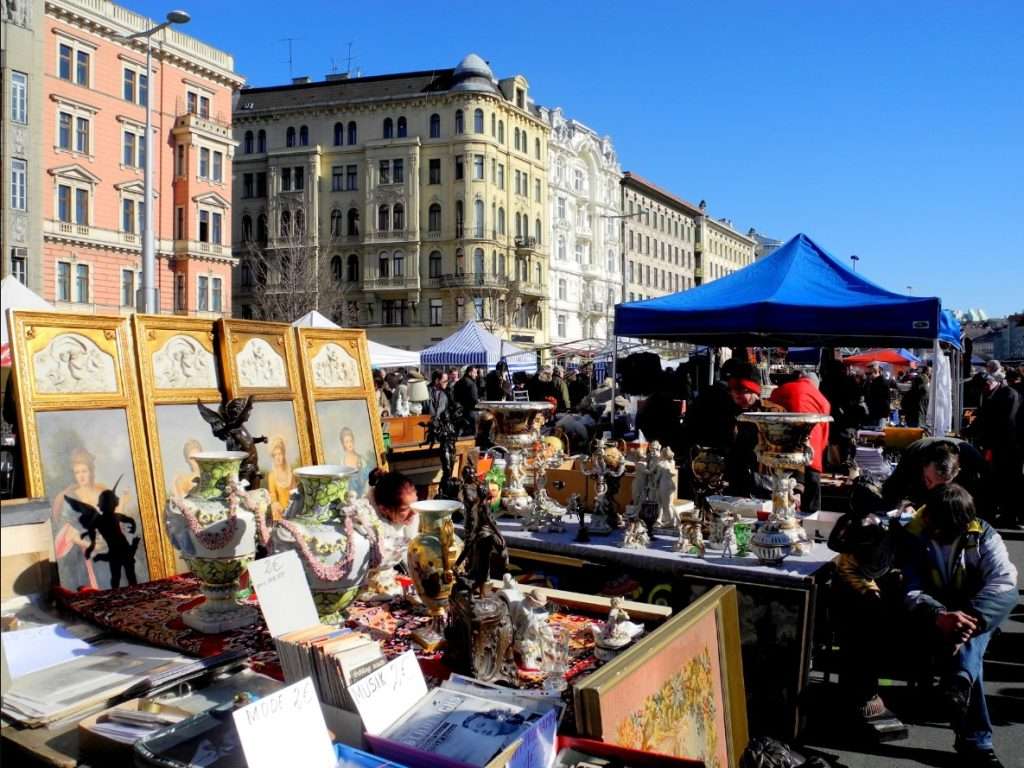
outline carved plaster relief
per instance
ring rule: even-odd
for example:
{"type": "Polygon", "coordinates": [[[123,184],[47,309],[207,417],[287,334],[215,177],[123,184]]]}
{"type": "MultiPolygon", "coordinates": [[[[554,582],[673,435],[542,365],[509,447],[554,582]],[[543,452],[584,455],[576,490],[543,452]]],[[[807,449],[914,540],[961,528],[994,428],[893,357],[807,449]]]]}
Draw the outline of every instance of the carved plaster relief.
{"type": "Polygon", "coordinates": [[[193,337],[179,334],[168,339],[161,349],[153,354],[153,364],[155,387],[161,389],[178,389],[217,388],[216,368],[213,353],[207,350],[193,337]]]}
{"type": "Polygon", "coordinates": [[[103,351],[88,337],[73,333],[65,333],[57,336],[44,348],[34,354],[33,363],[36,391],[41,394],[88,393],[113,393],[118,391],[114,357],[103,351]]]}
{"type": "Polygon", "coordinates": [[[312,367],[315,386],[319,388],[338,388],[357,387],[361,385],[361,380],[358,363],[343,347],[334,343],[329,343],[324,345],[312,360],[312,367]]]}
{"type": "Polygon", "coordinates": [[[256,337],[249,339],[236,357],[236,364],[240,384],[244,387],[265,388],[286,387],[288,383],[284,361],[281,355],[274,350],[268,342],[261,338],[256,337]]]}

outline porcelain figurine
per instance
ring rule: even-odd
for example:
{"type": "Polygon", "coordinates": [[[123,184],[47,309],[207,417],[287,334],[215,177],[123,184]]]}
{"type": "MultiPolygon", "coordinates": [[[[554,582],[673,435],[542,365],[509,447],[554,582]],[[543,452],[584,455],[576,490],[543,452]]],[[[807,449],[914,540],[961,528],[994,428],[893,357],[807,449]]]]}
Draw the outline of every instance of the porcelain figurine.
{"type": "Polygon", "coordinates": [[[346,506],[349,479],[355,472],[354,468],[338,465],[319,465],[299,468],[293,471],[299,482],[299,491],[293,495],[283,518],[275,523],[271,538],[272,547],[275,552],[295,550],[301,561],[321,619],[324,623],[339,624],[344,620],[347,607],[354,601],[367,579],[372,562],[372,547],[369,535],[360,530],[365,521],[360,519],[360,510],[354,505],[346,506]]]}
{"type": "Polygon", "coordinates": [[[657,479],[656,483],[658,510],[658,515],[656,527],[674,530],[678,527],[678,471],[675,460],[675,455],[671,448],[667,446],[661,450],[657,464],[656,475],[657,479]]]}
{"type": "Polygon", "coordinates": [[[266,489],[248,492],[238,477],[239,468],[248,456],[244,451],[198,452],[192,455],[199,468],[199,478],[186,497],[170,497],[167,503],[165,523],[171,542],[200,581],[205,601],[181,615],[185,624],[199,632],[215,634],[250,625],[258,619],[258,612],[253,606],[241,604],[236,600],[241,575],[256,556],[257,526],[269,509],[271,500],[266,489]]]}
{"type": "Polygon", "coordinates": [[[622,544],[623,548],[632,549],[643,549],[648,547],[650,543],[650,537],[645,522],[632,515],[627,521],[623,542],[622,544]]]}
{"type": "Polygon", "coordinates": [[[705,556],[705,545],[703,536],[701,516],[697,511],[680,515],[679,526],[679,537],[674,546],[674,550],[685,554],[695,549],[697,554],[702,560],[705,556]]]}
{"type": "Polygon", "coordinates": [[[574,541],[578,543],[590,543],[590,538],[589,531],[585,517],[586,510],[579,494],[574,493],[570,496],[567,507],[567,511],[568,515],[577,519],[578,523],[578,529],[574,541]]]}
{"type": "Polygon", "coordinates": [[[722,535],[722,545],[721,558],[732,558],[737,547],[737,537],[735,527],[740,518],[740,516],[734,512],[730,511],[721,515],[722,535]]]}
{"type": "Polygon", "coordinates": [[[621,527],[622,523],[614,500],[609,481],[614,479],[616,484],[625,472],[625,461],[617,449],[606,447],[602,441],[596,441],[589,460],[584,464],[583,471],[584,475],[594,478],[596,483],[596,497],[589,531],[594,534],[605,535],[621,527]]]}
{"type": "Polygon", "coordinates": [[[407,567],[420,599],[426,607],[431,618],[429,625],[412,633],[413,639],[427,650],[435,650],[444,643],[443,624],[455,579],[455,563],[462,550],[462,541],[455,533],[452,518],[453,513],[463,508],[459,501],[441,499],[417,501],[412,506],[419,516],[419,533],[408,546],[407,567]]]}
{"type": "Polygon", "coordinates": [[[493,438],[495,443],[507,452],[506,481],[502,491],[501,506],[506,513],[521,517],[526,517],[534,503],[525,489],[525,455],[538,441],[540,429],[550,412],[554,409],[552,403],[545,401],[482,401],[477,404],[478,409],[491,413],[494,418],[493,438]]]}
{"type": "Polygon", "coordinates": [[[515,639],[514,644],[517,659],[521,668],[529,670],[539,670],[543,663],[543,657],[548,627],[548,619],[547,598],[536,589],[526,594],[513,621],[515,639]]]}
{"type": "Polygon", "coordinates": [[[643,625],[631,622],[629,614],[622,606],[623,601],[621,597],[612,597],[610,610],[606,620],[602,625],[592,624],[591,628],[595,641],[595,654],[600,660],[607,661],[614,657],[641,635],[645,632],[643,625]]]}

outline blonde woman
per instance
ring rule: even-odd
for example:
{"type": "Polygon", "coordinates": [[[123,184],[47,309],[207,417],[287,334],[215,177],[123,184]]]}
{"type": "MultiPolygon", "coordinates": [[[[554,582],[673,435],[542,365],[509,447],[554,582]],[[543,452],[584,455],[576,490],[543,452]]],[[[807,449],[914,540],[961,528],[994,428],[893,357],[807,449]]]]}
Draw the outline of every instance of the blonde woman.
{"type": "MultiPolygon", "coordinates": [[[[72,451],[70,458],[70,470],[74,481],[54,498],[51,511],[53,524],[55,556],[60,564],[61,580],[66,588],[73,589],[83,586],[99,588],[92,560],[85,557],[84,551],[89,545],[89,541],[83,537],[81,527],[69,521],[73,516],[65,502],[65,495],[93,506],[98,504],[99,495],[108,488],[95,482],[95,457],[82,447],[72,451]]],[[[99,536],[94,554],[99,554],[107,549],[99,536]]]]}
{"type": "Polygon", "coordinates": [[[199,467],[193,456],[202,451],[202,445],[196,439],[190,439],[185,442],[183,449],[183,456],[190,470],[176,475],[173,481],[173,494],[177,497],[186,497],[199,479],[199,467]]]}
{"type": "Polygon", "coordinates": [[[355,492],[360,497],[365,495],[367,488],[367,473],[364,459],[360,454],[355,444],[355,436],[353,430],[348,427],[342,427],[339,437],[341,445],[341,465],[355,469],[356,473],[349,483],[349,489],[355,492]]]}
{"type": "Polygon", "coordinates": [[[291,466],[288,460],[284,438],[280,434],[271,438],[268,446],[272,462],[272,466],[267,476],[267,484],[271,499],[271,511],[274,519],[281,519],[288,505],[290,493],[297,483],[291,466]]]}

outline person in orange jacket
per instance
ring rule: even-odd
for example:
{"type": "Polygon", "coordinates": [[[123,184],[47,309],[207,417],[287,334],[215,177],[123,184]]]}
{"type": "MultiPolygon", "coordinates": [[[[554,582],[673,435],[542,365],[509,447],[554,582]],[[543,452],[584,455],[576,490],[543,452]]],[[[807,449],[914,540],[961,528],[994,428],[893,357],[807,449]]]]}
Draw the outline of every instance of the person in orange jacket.
{"type": "MultiPolygon", "coordinates": [[[[818,377],[812,372],[803,372],[795,379],[785,383],[776,388],[770,397],[770,401],[793,413],[813,413],[829,415],[831,411],[830,403],[820,391],[818,387],[818,377]]],[[[820,476],[823,469],[823,458],[828,445],[829,423],[815,425],[811,432],[809,441],[813,451],[811,462],[805,469],[804,485],[801,495],[801,511],[805,513],[815,512],[820,508],[821,496],[820,476]]]]}

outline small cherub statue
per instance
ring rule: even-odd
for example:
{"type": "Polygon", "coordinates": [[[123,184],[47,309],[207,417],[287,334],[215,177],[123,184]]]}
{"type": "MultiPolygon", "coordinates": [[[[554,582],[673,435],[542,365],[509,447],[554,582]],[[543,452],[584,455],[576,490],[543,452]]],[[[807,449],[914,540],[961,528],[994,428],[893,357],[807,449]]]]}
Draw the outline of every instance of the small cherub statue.
{"type": "Polygon", "coordinates": [[[241,480],[246,481],[249,489],[256,489],[260,487],[262,477],[259,468],[256,444],[269,442],[267,436],[253,436],[244,425],[253,411],[253,398],[251,395],[245,398],[225,399],[215,411],[197,400],[197,407],[202,417],[211,427],[215,437],[225,442],[226,450],[243,452],[248,455],[241,463],[238,476],[241,480]]]}
{"type": "Polygon", "coordinates": [[[697,512],[680,514],[678,531],[679,537],[674,546],[674,550],[686,554],[691,548],[696,549],[698,556],[703,559],[705,555],[705,545],[703,536],[701,518],[697,512]]]}
{"type": "Polygon", "coordinates": [[[721,558],[731,558],[737,545],[737,538],[735,530],[735,525],[739,521],[740,517],[737,513],[730,510],[722,514],[720,518],[722,529],[722,547],[721,558]]]}

